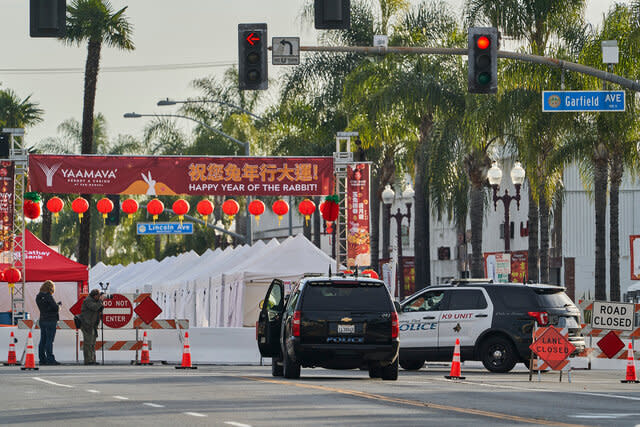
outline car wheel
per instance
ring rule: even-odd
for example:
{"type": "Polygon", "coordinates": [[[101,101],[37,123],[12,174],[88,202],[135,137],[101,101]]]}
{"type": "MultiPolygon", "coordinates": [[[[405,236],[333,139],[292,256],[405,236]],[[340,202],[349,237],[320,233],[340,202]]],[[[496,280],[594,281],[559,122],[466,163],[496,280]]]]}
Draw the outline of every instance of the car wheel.
{"type": "Polygon", "coordinates": [[[484,367],[489,371],[499,373],[509,372],[515,365],[517,360],[516,355],[516,351],[512,343],[507,339],[500,337],[489,337],[483,344],[481,348],[481,356],[484,367]]]}
{"type": "Polygon", "coordinates": [[[276,356],[272,358],[272,376],[276,377],[280,377],[283,376],[283,372],[282,359],[280,356],[276,356]]]}
{"type": "Polygon", "coordinates": [[[424,365],[424,360],[409,359],[399,360],[400,368],[401,366],[404,370],[408,370],[413,371],[421,369],[424,365]]]}
{"type": "Polygon", "coordinates": [[[396,358],[390,365],[382,367],[381,372],[381,376],[383,380],[397,380],[398,376],[399,365],[399,361],[397,357],[396,358]]]}
{"type": "Polygon", "coordinates": [[[285,378],[292,379],[296,379],[300,377],[301,367],[299,363],[291,359],[286,351],[284,351],[282,356],[283,360],[283,374],[285,378]]]}
{"type": "Polygon", "coordinates": [[[381,368],[377,366],[373,366],[369,367],[369,377],[373,379],[382,377],[381,376],[381,368]]]}

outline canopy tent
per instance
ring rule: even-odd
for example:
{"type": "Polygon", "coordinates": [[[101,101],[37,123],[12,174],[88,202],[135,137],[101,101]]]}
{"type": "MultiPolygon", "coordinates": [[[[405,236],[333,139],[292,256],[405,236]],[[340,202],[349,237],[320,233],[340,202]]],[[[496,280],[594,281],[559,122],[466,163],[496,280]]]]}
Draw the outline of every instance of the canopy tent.
{"type": "MultiPolygon", "coordinates": [[[[39,318],[39,312],[34,300],[41,285],[45,280],[53,280],[56,284],[54,299],[63,303],[60,311],[60,317],[68,319],[73,317],[67,309],[77,301],[79,290],[88,280],[89,275],[87,266],[74,261],[53,250],[29,231],[25,230],[26,237],[25,252],[26,257],[25,268],[25,310],[34,318],[39,318]]],[[[0,290],[0,311],[9,311],[11,307],[11,297],[8,287],[3,286],[0,290]]],[[[0,264],[0,268],[4,269],[8,268],[9,264],[0,264]]],[[[21,236],[16,238],[20,240],[21,236]]]]}

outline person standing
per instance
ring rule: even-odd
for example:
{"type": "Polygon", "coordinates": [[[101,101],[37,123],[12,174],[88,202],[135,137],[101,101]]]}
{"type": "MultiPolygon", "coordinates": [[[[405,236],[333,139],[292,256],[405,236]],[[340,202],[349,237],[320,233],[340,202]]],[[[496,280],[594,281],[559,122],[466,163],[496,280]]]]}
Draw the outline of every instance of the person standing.
{"type": "Polygon", "coordinates": [[[97,365],[96,358],[95,347],[98,325],[102,314],[104,295],[97,289],[93,289],[85,299],[82,304],[80,317],[81,319],[81,328],[83,335],[83,356],[85,365],[97,365]]]}
{"type": "Polygon", "coordinates": [[[55,302],[53,295],[55,291],[55,284],[50,280],[46,280],[42,285],[39,292],[36,297],[36,303],[40,312],[39,326],[41,331],[39,344],[38,348],[39,352],[39,360],[41,365],[59,365],[60,363],[56,361],[53,351],[53,343],[56,333],[57,322],[59,319],[59,304],[55,302]]]}

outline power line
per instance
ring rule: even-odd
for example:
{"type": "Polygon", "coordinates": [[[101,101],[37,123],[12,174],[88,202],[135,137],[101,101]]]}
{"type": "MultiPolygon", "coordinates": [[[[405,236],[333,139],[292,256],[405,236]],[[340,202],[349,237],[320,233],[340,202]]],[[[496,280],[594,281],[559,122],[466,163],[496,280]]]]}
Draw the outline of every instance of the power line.
{"type": "MultiPolygon", "coordinates": [[[[228,61],[220,61],[216,62],[191,63],[173,64],[154,64],[135,66],[123,66],[101,67],[99,71],[108,73],[127,72],[139,72],[162,71],[166,71],[186,69],[195,69],[210,68],[227,67],[236,65],[236,62],[228,61]]],[[[0,68],[0,74],[84,74],[84,68],[0,68]]]]}

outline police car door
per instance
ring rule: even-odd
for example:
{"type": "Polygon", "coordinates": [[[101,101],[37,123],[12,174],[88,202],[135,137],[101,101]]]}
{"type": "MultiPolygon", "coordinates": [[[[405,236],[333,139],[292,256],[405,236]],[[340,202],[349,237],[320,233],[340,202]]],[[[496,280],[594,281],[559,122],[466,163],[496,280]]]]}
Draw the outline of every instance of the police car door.
{"type": "Polygon", "coordinates": [[[460,339],[461,347],[465,347],[474,346],[479,335],[485,330],[491,327],[493,312],[493,306],[484,289],[480,288],[474,288],[470,289],[460,287],[453,290],[449,293],[447,308],[441,315],[438,334],[439,338],[439,346],[440,350],[451,348],[455,345],[456,338],[460,339]]]}
{"type": "Polygon", "coordinates": [[[436,349],[438,345],[438,322],[441,314],[440,307],[444,300],[445,294],[445,290],[429,290],[418,295],[407,301],[402,304],[402,309],[399,315],[400,342],[402,347],[409,348],[423,348],[436,349]]]}
{"type": "Polygon", "coordinates": [[[284,296],[284,286],[282,281],[278,279],[274,279],[269,288],[262,303],[261,309],[256,327],[256,332],[259,350],[262,357],[268,357],[277,356],[280,352],[280,337],[282,317],[285,299],[284,296]]]}

